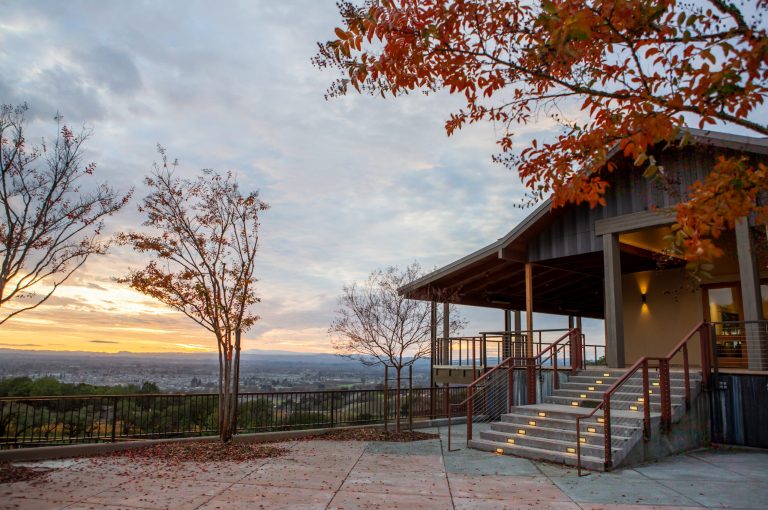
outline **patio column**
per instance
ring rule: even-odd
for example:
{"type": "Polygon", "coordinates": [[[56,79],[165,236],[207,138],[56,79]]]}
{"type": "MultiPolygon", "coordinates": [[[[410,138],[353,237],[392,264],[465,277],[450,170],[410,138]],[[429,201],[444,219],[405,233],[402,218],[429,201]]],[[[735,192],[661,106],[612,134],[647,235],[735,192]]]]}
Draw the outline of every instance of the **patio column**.
{"type": "Polygon", "coordinates": [[[624,349],[623,307],[622,284],[622,278],[620,256],[619,237],[618,233],[608,233],[603,235],[604,277],[605,325],[606,359],[607,365],[612,368],[620,368],[625,366],[624,349]]]}
{"type": "Polygon", "coordinates": [[[533,271],[531,262],[526,262],[525,267],[525,286],[526,308],[526,326],[527,330],[526,347],[526,356],[533,356],[533,276],[533,271]]]}
{"type": "MultiPolygon", "coordinates": [[[[431,304],[430,327],[431,349],[431,365],[434,365],[437,360],[437,364],[441,364],[440,362],[437,341],[437,304],[434,300],[429,304],[431,304]]],[[[429,387],[433,386],[431,383],[429,387]]],[[[430,378],[433,376],[430,374],[430,378]]]]}
{"type": "Polygon", "coordinates": [[[521,341],[522,326],[521,323],[521,310],[515,310],[514,313],[514,339],[513,337],[514,355],[516,357],[522,357],[524,353],[523,352],[523,345],[521,341]]]}
{"type": "MultiPolygon", "coordinates": [[[[743,218],[736,226],[735,231],[743,309],[745,321],[763,321],[762,304],[759,273],[756,257],[755,248],[747,218],[743,218]]],[[[746,324],[745,329],[747,346],[748,366],[749,370],[768,370],[768,339],[760,334],[761,328],[756,324],[746,324]]]]}
{"type": "Polygon", "coordinates": [[[446,339],[443,344],[444,354],[444,364],[450,364],[451,348],[450,341],[446,340],[450,338],[450,304],[446,302],[443,305],[443,338],[446,339]]]}

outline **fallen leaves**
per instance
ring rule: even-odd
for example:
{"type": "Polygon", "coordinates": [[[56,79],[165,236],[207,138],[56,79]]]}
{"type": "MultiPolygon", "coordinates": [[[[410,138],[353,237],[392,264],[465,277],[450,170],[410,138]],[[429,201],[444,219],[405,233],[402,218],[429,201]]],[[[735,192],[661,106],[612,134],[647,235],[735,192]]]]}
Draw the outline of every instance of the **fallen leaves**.
{"type": "Polygon", "coordinates": [[[404,431],[398,432],[386,431],[375,428],[359,428],[357,429],[346,429],[332,430],[327,433],[303,437],[297,440],[319,440],[342,441],[378,441],[401,442],[408,442],[440,438],[437,434],[427,433],[416,431],[404,431]]]}
{"type": "Polygon", "coordinates": [[[50,469],[34,469],[23,466],[18,466],[8,463],[0,463],[0,484],[11,483],[25,481],[29,481],[44,475],[51,471],[50,469]]]}
{"type": "Polygon", "coordinates": [[[185,462],[244,462],[259,459],[278,457],[285,455],[289,450],[280,446],[258,443],[232,442],[226,444],[216,441],[190,441],[188,442],[180,442],[160,443],[144,447],[132,448],[111,453],[101,457],[122,457],[134,460],[143,460],[162,461],[174,463],[185,462]]]}

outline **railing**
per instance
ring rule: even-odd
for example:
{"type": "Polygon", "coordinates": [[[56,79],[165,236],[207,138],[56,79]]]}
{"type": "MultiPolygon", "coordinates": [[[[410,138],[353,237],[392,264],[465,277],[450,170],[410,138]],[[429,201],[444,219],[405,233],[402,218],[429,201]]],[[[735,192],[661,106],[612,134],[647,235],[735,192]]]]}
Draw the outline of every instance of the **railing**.
{"type": "Polygon", "coordinates": [[[451,451],[452,435],[452,420],[454,408],[462,408],[466,413],[466,435],[467,442],[473,438],[473,422],[493,421],[514,405],[515,371],[524,371],[526,384],[526,402],[530,404],[535,403],[537,398],[536,384],[537,374],[541,375],[541,371],[544,366],[551,367],[553,379],[553,387],[557,389],[559,382],[559,370],[567,368],[573,372],[584,368],[582,342],[584,337],[579,330],[574,328],[569,330],[542,350],[535,356],[509,356],[496,366],[485,372],[467,386],[467,397],[462,401],[448,407],[448,447],[451,451]],[[563,349],[569,353],[570,366],[560,366],[558,360],[563,349]]]}
{"type": "MultiPolygon", "coordinates": [[[[80,443],[111,442],[144,439],[218,435],[218,394],[134,394],[125,395],[41,397],[0,397],[0,449],[80,443]]],[[[401,389],[401,409],[395,407],[396,389],[388,389],[386,400],[384,390],[339,390],[267,393],[240,393],[238,409],[238,433],[247,433],[374,424],[395,420],[398,412],[403,420],[446,417],[451,404],[463,400],[466,393],[465,387],[401,389]]]]}
{"type": "Polygon", "coordinates": [[[576,417],[576,451],[578,476],[582,475],[581,448],[581,422],[593,418],[601,409],[604,414],[596,419],[603,426],[604,452],[604,466],[607,471],[613,465],[611,397],[639,371],[642,371],[643,394],[633,406],[643,405],[643,432],[646,439],[651,435],[651,399],[652,391],[649,385],[649,368],[658,369],[661,419],[661,429],[667,432],[671,426],[672,410],[670,368],[671,360],[681,354],[684,377],[685,397],[686,408],[690,407],[691,395],[689,357],[689,341],[698,334],[700,342],[702,377],[702,386],[707,388],[711,365],[710,356],[710,324],[702,322],[683,338],[669,353],[666,357],[642,357],[604,392],[602,401],[586,415],[576,417]]]}
{"type": "MultiPolygon", "coordinates": [[[[502,331],[500,332],[482,332],[477,336],[438,338],[433,347],[433,364],[439,366],[471,367],[476,371],[482,371],[502,363],[508,357],[525,357],[527,349],[527,332],[502,331]]],[[[529,355],[537,357],[547,350],[550,345],[568,331],[568,329],[533,330],[531,344],[533,351],[529,355]]],[[[605,361],[605,345],[587,344],[582,342],[581,358],[587,364],[598,364],[605,361]]],[[[556,362],[563,366],[570,364],[570,350],[563,349],[558,352],[558,359],[549,361],[550,365],[556,362]]]]}

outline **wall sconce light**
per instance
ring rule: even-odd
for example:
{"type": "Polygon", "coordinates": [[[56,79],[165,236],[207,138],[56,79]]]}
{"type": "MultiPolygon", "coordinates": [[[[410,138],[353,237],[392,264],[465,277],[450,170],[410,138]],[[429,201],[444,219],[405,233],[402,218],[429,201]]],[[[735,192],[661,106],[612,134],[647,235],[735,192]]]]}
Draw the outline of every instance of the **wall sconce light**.
{"type": "Polygon", "coordinates": [[[641,303],[644,305],[648,304],[647,303],[647,293],[642,293],[641,296],[641,303]]]}

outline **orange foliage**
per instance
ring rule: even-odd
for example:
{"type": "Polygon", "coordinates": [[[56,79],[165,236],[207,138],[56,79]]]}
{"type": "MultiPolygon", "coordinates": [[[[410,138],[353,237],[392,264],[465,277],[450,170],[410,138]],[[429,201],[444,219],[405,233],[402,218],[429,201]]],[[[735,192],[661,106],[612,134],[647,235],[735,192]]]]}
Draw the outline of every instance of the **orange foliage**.
{"type": "MultiPolygon", "coordinates": [[[[754,0],[741,7],[726,1],[679,2],[674,0],[379,0],[368,0],[361,7],[345,1],[339,5],[345,27],[335,29],[335,39],[321,45],[314,63],[322,68],[331,67],[344,73],[329,89],[329,96],[347,94],[350,85],[358,91],[397,96],[413,90],[435,91],[442,88],[465,97],[466,107],[451,114],[445,125],[449,135],[466,124],[486,120],[504,127],[498,142],[503,152],[495,159],[517,170],[535,200],[552,194],[555,205],[586,202],[594,207],[605,202],[606,174],[618,170],[608,161],[615,146],[651,179],[660,172],[652,150],[685,140],[682,128],[690,121],[703,128],[715,124],[738,126],[768,136],[768,126],[753,118],[768,93],[768,39],[762,13],[768,6],[768,0],[754,0]],[[546,144],[536,140],[515,154],[512,139],[515,125],[532,122],[542,113],[551,115],[563,126],[560,134],[546,144]],[[565,104],[577,105],[587,120],[580,122],[564,119],[556,107],[565,104]]],[[[756,188],[765,187],[764,170],[739,157],[719,160],[710,179],[691,188],[689,198],[679,206],[679,246],[690,259],[716,255],[714,244],[723,226],[732,225],[737,217],[758,209],[756,188]]]]}

